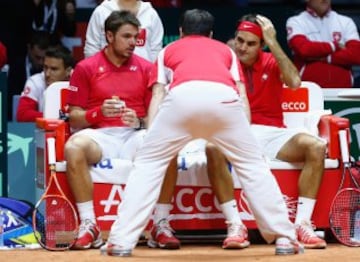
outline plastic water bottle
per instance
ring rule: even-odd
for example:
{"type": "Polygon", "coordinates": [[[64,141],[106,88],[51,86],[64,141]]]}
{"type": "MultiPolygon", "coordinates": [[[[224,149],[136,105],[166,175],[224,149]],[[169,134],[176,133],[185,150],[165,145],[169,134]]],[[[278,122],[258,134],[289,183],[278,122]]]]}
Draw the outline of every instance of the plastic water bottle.
{"type": "Polygon", "coordinates": [[[354,225],[352,226],[354,226],[353,233],[354,231],[353,236],[354,240],[358,242],[360,241],[360,210],[357,210],[355,213],[354,225]]]}
{"type": "Polygon", "coordinates": [[[5,216],[4,218],[4,213],[2,209],[0,207],[0,247],[3,247],[4,245],[4,220],[5,216]]]}

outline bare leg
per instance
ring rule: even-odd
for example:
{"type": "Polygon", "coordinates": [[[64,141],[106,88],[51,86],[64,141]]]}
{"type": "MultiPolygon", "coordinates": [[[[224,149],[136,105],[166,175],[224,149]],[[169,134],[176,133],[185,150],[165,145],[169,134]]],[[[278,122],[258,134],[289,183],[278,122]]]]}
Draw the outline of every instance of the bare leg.
{"type": "Polygon", "coordinates": [[[298,183],[299,192],[299,196],[297,208],[297,212],[295,221],[297,232],[298,240],[303,243],[305,248],[326,248],[326,242],[315,234],[311,221],[312,216],[316,201],[318,190],[320,186],[324,169],[324,162],[326,146],[322,141],[312,136],[305,134],[297,134],[282,147],[277,156],[279,159],[287,161],[299,161],[304,162],[304,166],[301,172],[298,183]]]}
{"type": "Polygon", "coordinates": [[[301,172],[299,180],[299,196],[315,199],[317,197],[317,193],[320,186],[323,174],[324,168],[324,162],[326,146],[325,143],[313,136],[306,134],[298,134],[289,140],[280,150],[277,155],[277,158],[284,161],[293,162],[304,162],[304,166],[301,172]]]}
{"type": "Polygon", "coordinates": [[[65,156],[67,163],[67,179],[69,183],[71,189],[76,202],[85,202],[93,200],[93,183],[89,171],[89,165],[99,162],[101,158],[101,150],[97,144],[91,139],[87,137],[83,136],[75,136],[70,138],[67,142],[65,146],[65,156]]]}
{"type": "Polygon", "coordinates": [[[170,204],[174,193],[175,185],[176,187],[177,175],[177,155],[176,157],[172,159],[168,166],[164,180],[162,186],[159,198],[158,203],[165,204],[170,204]]]}
{"type": "Polygon", "coordinates": [[[206,148],[207,164],[207,170],[210,183],[215,194],[220,204],[227,202],[234,199],[234,191],[232,178],[227,165],[227,161],[224,155],[212,144],[208,144],[206,148]]]}

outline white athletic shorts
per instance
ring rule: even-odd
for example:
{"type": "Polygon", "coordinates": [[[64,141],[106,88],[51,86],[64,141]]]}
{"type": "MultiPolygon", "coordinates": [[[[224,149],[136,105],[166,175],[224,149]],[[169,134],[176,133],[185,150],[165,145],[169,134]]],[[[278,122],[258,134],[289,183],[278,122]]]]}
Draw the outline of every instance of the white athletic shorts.
{"type": "Polygon", "coordinates": [[[133,160],[137,151],[141,146],[143,142],[143,139],[147,131],[144,129],[137,131],[132,128],[128,127],[109,127],[107,128],[101,128],[97,129],[87,128],[79,131],[73,134],[73,136],[82,135],[88,136],[97,143],[100,147],[102,151],[102,160],[110,158],[119,158],[124,159],[133,160]]]}
{"type": "Polygon", "coordinates": [[[276,156],[280,150],[282,146],[294,136],[300,133],[306,133],[311,134],[304,128],[282,128],[270,126],[251,124],[251,129],[263,151],[266,157],[270,159],[276,159],[276,156]]]}

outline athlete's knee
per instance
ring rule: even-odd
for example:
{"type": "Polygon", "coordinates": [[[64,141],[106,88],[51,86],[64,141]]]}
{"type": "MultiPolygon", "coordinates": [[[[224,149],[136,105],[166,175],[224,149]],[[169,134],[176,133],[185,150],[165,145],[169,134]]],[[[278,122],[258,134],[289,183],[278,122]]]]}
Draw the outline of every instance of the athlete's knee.
{"type": "Polygon", "coordinates": [[[309,151],[311,155],[313,158],[318,160],[319,161],[324,161],[326,153],[327,143],[317,138],[315,138],[310,144],[309,151]]]}

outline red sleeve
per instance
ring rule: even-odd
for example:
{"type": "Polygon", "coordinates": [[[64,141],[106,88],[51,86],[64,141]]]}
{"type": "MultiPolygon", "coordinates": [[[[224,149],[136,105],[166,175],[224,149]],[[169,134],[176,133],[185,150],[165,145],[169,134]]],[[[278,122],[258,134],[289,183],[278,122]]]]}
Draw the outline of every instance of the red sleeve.
{"type": "Polygon", "coordinates": [[[3,43],[0,42],[0,68],[2,68],[7,62],[7,50],[5,46],[4,47],[3,43]]]}
{"type": "Polygon", "coordinates": [[[295,35],[289,42],[289,47],[294,51],[297,56],[299,56],[305,60],[314,58],[325,57],[332,53],[333,51],[331,45],[327,42],[321,42],[311,41],[307,39],[304,35],[295,35]]]}
{"type": "Polygon", "coordinates": [[[331,64],[334,64],[344,66],[360,65],[360,54],[359,56],[360,48],[360,41],[358,40],[351,40],[346,43],[346,47],[345,48],[338,51],[337,51],[331,55],[331,64]]]}
{"type": "Polygon", "coordinates": [[[17,121],[22,122],[35,122],[36,118],[44,116],[43,115],[43,113],[38,111],[38,102],[28,97],[20,97],[16,115],[17,121]]]}

